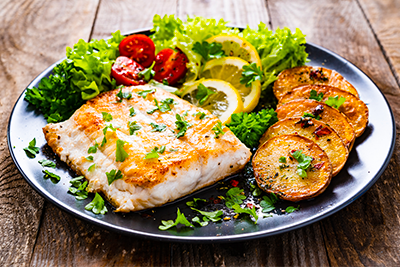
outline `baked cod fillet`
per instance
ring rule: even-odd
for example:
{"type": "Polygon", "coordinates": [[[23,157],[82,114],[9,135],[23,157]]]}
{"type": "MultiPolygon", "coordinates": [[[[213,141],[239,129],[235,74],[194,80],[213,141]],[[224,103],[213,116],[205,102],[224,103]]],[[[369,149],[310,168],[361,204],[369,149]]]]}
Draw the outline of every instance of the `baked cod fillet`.
{"type": "Polygon", "coordinates": [[[59,123],[46,125],[43,129],[46,140],[55,153],[73,169],[78,173],[84,175],[89,182],[88,187],[89,192],[101,192],[116,208],[116,212],[130,212],[159,206],[179,198],[218,181],[241,170],[249,160],[251,154],[248,148],[240,142],[228,128],[223,128],[223,134],[218,134],[219,119],[209,112],[194,106],[176,96],[156,87],[144,85],[106,92],[90,100],[74,113],[69,120],[59,123]],[[106,173],[113,172],[121,171],[122,177],[109,183],[106,173]],[[178,137],[183,128],[184,135],[178,137]],[[93,160],[88,160],[87,156],[93,156],[93,160]]]}

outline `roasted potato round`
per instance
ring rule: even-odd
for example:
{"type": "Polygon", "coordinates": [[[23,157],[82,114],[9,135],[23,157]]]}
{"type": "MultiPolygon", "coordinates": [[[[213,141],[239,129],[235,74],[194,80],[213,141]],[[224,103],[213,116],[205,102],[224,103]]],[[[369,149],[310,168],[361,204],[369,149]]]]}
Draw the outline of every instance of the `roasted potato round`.
{"type": "Polygon", "coordinates": [[[337,96],[345,98],[345,102],[340,106],[338,110],[344,114],[348,119],[349,123],[353,126],[356,136],[357,137],[361,136],[365,130],[368,123],[368,115],[369,113],[367,105],[361,100],[355,97],[351,94],[334,87],[329,86],[317,85],[304,85],[294,88],[288,92],[282,97],[278,106],[282,105],[296,99],[309,99],[311,91],[315,90],[317,94],[323,93],[323,97],[321,102],[327,101],[329,97],[335,97],[337,96]]]}
{"type": "Polygon", "coordinates": [[[278,119],[281,120],[292,117],[307,117],[314,116],[318,120],[328,125],[333,128],[342,140],[345,145],[348,149],[350,151],[355,139],[355,133],[353,128],[345,116],[336,109],[329,106],[321,102],[315,100],[309,99],[297,99],[289,102],[283,105],[276,109],[278,119]]]}
{"type": "Polygon", "coordinates": [[[314,197],[322,193],[328,186],[332,177],[332,166],[327,155],[319,146],[309,139],[298,135],[280,135],[271,138],[258,149],[253,159],[252,164],[257,182],[260,188],[269,193],[275,193],[279,198],[290,201],[298,201],[314,197]],[[305,172],[306,177],[298,171],[299,161],[292,155],[296,151],[312,158],[309,166],[305,172]]]}
{"type": "Polygon", "coordinates": [[[280,100],[285,93],[289,91],[293,88],[298,86],[307,84],[326,85],[332,86],[348,92],[352,94],[358,98],[359,96],[357,91],[352,84],[351,84],[341,75],[336,71],[320,67],[303,66],[299,66],[294,68],[288,69],[281,72],[278,76],[278,79],[274,83],[273,91],[277,99],[280,100]]]}
{"type": "Polygon", "coordinates": [[[287,119],[279,121],[270,127],[260,140],[260,144],[262,144],[269,139],[278,135],[297,134],[308,138],[313,141],[322,149],[323,149],[328,156],[332,164],[332,174],[333,176],[337,175],[344,165],[348,157],[348,149],[334,130],[324,123],[314,119],[308,118],[287,118],[287,119]]]}

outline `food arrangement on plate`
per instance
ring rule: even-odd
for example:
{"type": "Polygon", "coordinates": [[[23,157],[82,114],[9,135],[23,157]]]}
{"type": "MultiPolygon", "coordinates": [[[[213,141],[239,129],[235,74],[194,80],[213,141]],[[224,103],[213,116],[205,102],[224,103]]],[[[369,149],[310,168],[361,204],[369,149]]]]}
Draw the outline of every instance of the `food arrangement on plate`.
{"type": "MultiPolygon", "coordinates": [[[[98,214],[107,212],[102,195],[116,208],[114,212],[128,212],[157,207],[187,195],[241,171],[253,167],[256,184],[252,183],[254,202],[243,203],[246,198],[235,180],[231,180],[231,187],[219,200],[235,213],[234,218],[238,218],[239,214],[249,214],[256,223],[259,216],[271,212],[277,199],[295,202],[315,197],[323,192],[343,167],[353,146],[355,138],[361,136],[368,123],[368,108],[360,98],[356,89],[337,72],[325,68],[304,66],[307,60],[304,35],[298,30],[293,33],[287,28],[270,31],[262,22],[257,29],[246,28],[242,31],[226,26],[226,22],[196,17],[183,22],[173,16],[162,17],[155,15],[153,33],[150,37],[139,34],[124,37],[118,31],[108,40],[79,41],[73,48],[67,48],[67,58],[55,67],[52,76],[43,79],[38,88],[27,89],[25,99],[42,112],[49,124],[42,129],[51,149],[80,176],[72,179],[70,191],[78,200],[87,198],[88,192],[95,193],[94,200],[84,208],[98,214]]],[[[201,210],[203,199],[195,199],[187,203],[197,215],[190,223],[178,208],[176,220],[163,221],[160,230],[165,230],[180,224],[193,227],[192,223],[201,226],[226,219],[222,210],[201,210]]],[[[25,150],[28,156],[34,158],[38,151],[33,139],[25,150]]],[[[57,180],[56,174],[44,169],[44,175],[57,180]]],[[[285,212],[293,212],[296,208],[290,205],[285,212]]],[[[52,164],[41,161],[43,166],[52,164]]]]}

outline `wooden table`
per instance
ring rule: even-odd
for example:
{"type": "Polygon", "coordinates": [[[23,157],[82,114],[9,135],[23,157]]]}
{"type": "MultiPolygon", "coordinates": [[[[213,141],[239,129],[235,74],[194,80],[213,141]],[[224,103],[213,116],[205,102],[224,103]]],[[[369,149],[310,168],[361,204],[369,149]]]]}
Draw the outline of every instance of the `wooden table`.
{"type": "Polygon", "coordinates": [[[121,266],[126,265],[179,266],[219,265],[223,266],[290,265],[342,266],[383,265],[392,266],[400,264],[400,143],[398,138],[400,123],[400,0],[340,0],[335,1],[321,0],[292,1],[288,0],[213,0],[89,0],[85,1],[79,0],[1,0],[0,5],[0,62],[1,66],[0,137],[0,266],[35,266],[121,266]],[[88,224],[62,211],[38,195],[27,183],[15,167],[7,147],[7,123],[13,106],[18,97],[32,79],[50,65],[65,55],[65,46],[71,46],[81,38],[85,40],[107,37],[116,30],[126,31],[151,26],[153,14],[175,14],[181,18],[192,14],[229,20],[234,25],[249,25],[254,28],[261,20],[272,28],[288,26],[292,29],[299,28],[307,35],[307,41],[323,46],[337,53],[356,65],[372,79],[386,96],[396,117],[397,135],[395,151],[388,167],[376,184],[359,199],[333,216],[303,228],[279,235],[240,243],[203,245],[157,242],[119,235],[88,224]]]}

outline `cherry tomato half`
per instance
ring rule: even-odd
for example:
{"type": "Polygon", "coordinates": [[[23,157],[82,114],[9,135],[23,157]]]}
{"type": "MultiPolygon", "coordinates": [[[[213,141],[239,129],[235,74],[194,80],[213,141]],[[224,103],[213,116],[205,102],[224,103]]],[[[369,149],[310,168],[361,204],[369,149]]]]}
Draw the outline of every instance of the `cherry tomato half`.
{"type": "Polygon", "coordinates": [[[136,35],[131,35],[124,38],[119,45],[120,56],[124,56],[128,57],[132,59],[146,68],[150,66],[154,60],[155,56],[155,47],[152,39],[145,35],[141,34],[134,34],[136,35]]]}
{"type": "Polygon", "coordinates": [[[145,68],[133,60],[129,58],[124,56],[119,56],[116,60],[112,67],[111,72],[111,76],[116,79],[117,85],[141,85],[146,83],[145,81],[138,77],[140,76],[137,74],[145,68]]]}
{"type": "Polygon", "coordinates": [[[167,48],[160,51],[157,55],[155,60],[156,62],[153,68],[155,72],[154,79],[160,82],[167,81],[169,85],[173,85],[185,76],[187,69],[186,64],[188,60],[187,56],[180,50],[176,48],[176,49],[167,48]]]}

